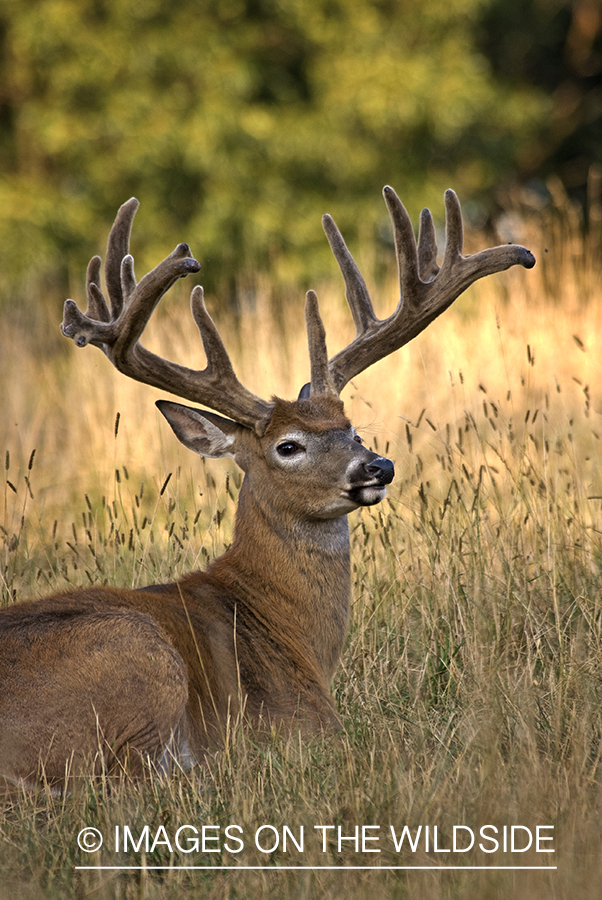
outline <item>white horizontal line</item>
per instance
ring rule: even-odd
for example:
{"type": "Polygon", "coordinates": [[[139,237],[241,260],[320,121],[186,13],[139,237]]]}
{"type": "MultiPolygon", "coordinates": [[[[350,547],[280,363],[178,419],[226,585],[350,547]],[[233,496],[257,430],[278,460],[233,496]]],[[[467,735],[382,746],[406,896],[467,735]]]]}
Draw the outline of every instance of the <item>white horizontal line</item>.
{"type": "Polygon", "coordinates": [[[121,871],[130,870],[142,871],[151,870],[260,870],[265,871],[288,870],[371,870],[377,871],[406,870],[502,870],[557,870],[557,866],[546,865],[542,866],[473,866],[469,865],[451,866],[330,866],[326,865],[306,866],[248,866],[242,865],[220,866],[95,866],[75,866],[75,870],[117,870],[121,871]]]}

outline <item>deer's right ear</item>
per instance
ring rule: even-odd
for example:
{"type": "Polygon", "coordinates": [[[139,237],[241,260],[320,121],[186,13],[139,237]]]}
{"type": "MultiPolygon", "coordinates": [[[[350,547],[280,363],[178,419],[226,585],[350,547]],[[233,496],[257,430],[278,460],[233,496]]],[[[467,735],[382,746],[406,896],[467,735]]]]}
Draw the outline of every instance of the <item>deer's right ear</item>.
{"type": "Polygon", "coordinates": [[[159,400],[155,404],[168,421],[179,440],[188,448],[202,456],[216,458],[229,456],[234,457],[236,441],[236,434],[242,429],[239,424],[210,412],[205,412],[166,400],[159,400]]]}

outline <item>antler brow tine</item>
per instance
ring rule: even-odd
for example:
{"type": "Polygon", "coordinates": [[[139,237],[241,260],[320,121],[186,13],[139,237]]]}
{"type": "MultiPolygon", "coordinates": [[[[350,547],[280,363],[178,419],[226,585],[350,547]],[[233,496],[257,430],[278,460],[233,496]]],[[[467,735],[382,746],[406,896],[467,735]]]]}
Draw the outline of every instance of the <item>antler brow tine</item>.
{"type": "Polygon", "coordinates": [[[309,290],[306,295],[305,313],[310,361],[311,383],[311,394],[337,393],[330,379],[326,341],[325,329],[320,315],[317,296],[314,290],[309,290]]]}

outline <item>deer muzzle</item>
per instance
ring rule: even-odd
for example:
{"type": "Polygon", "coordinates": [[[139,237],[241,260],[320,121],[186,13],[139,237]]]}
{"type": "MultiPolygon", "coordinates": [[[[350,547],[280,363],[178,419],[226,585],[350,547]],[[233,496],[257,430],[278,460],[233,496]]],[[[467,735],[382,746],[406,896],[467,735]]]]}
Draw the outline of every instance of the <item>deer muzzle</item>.
{"type": "Polygon", "coordinates": [[[394,466],[393,462],[386,458],[378,456],[369,463],[364,465],[366,471],[371,478],[375,479],[379,485],[386,485],[392,482],[394,475],[394,466]]]}

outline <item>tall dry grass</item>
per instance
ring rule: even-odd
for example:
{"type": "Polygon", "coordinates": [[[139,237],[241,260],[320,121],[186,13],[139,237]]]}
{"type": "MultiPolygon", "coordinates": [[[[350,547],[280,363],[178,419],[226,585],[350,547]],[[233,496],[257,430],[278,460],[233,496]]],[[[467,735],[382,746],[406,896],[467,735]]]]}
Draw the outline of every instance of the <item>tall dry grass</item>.
{"type": "MultiPolygon", "coordinates": [[[[351,631],[334,687],[346,731],[334,740],[257,745],[233,722],[228,744],[206,767],[137,785],[85,783],[66,798],[40,792],[11,798],[0,813],[0,897],[63,897],[291,897],[532,898],[597,896],[602,873],[600,852],[602,719],[601,581],[602,487],[598,464],[602,422],[600,246],[584,233],[562,197],[548,220],[521,224],[539,262],[533,272],[513,271],[479,284],[407,348],[358,378],[344,397],[351,416],[367,440],[396,460],[397,477],[384,504],[351,516],[354,598],[351,631]],[[434,853],[423,846],[396,852],[388,829],[437,825],[447,848],[454,825],[554,826],[554,853],[434,853]],[[116,856],[108,838],[126,823],[138,835],[144,825],[172,836],[178,825],[240,825],[246,847],[240,855],[171,853],[166,843],[116,856]],[[485,865],[489,868],[442,871],[297,870],[162,871],[147,866],[192,865],[485,865]],[[254,829],[263,824],[307,831],[305,851],[262,853],[253,845],[254,829]],[[360,825],[381,825],[378,856],[336,842],[337,826],[348,836],[360,825]],[[99,828],[108,839],[102,851],[87,856],[77,848],[76,835],[85,825],[99,828]],[[75,870],[85,864],[146,866],[135,871],[75,870]],[[333,825],[325,853],[315,835],[315,825],[333,825]],[[493,869],[493,865],[557,865],[548,871],[493,869]]],[[[179,447],[151,404],[156,392],[117,375],[96,349],[45,352],[47,322],[39,330],[12,323],[0,365],[6,414],[2,424],[7,455],[3,527],[2,586],[5,603],[72,585],[109,581],[128,586],[169,578],[213,558],[229,540],[239,476],[225,464],[202,463],[179,447]]],[[[301,306],[280,308],[265,286],[243,305],[244,334],[225,316],[217,316],[240,377],[254,392],[293,396],[308,376],[301,306]]],[[[202,355],[181,287],[149,334],[149,347],[200,367],[202,355]]],[[[331,352],[350,338],[352,327],[337,285],[319,291],[331,352]]],[[[392,284],[378,290],[382,315],[397,302],[392,284]]]]}

